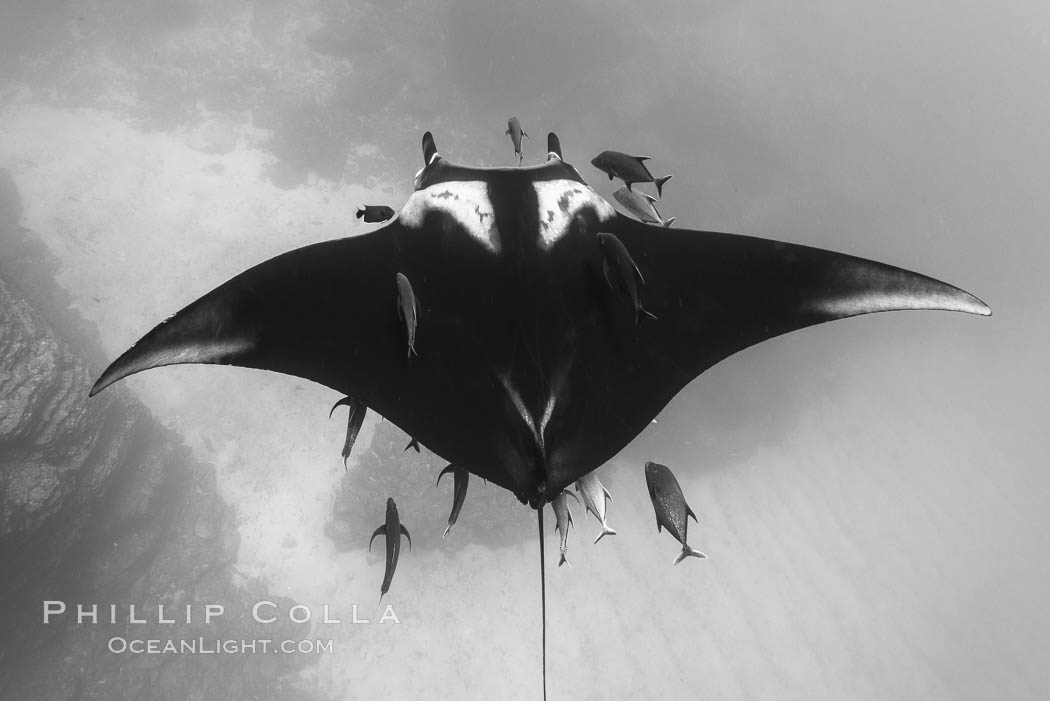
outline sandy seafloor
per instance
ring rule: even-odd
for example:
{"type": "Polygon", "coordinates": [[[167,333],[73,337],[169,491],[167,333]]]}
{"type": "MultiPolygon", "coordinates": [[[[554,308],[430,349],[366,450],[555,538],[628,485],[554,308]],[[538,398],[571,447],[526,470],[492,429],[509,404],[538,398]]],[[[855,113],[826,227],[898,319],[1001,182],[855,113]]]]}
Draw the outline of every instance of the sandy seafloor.
{"type": "MultiPolygon", "coordinates": [[[[548,534],[548,685],[550,698],[1037,699],[1050,690],[1047,495],[1047,284],[1025,278],[1039,267],[1018,249],[980,266],[946,240],[926,244],[912,257],[898,241],[833,246],[946,278],[983,296],[997,311],[992,319],[940,314],[898,314],[846,321],[777,339],[719,365],[681,394],[649,430],[602,472],[616,471],[610,522],[620,534],[592,547],[597,525],[578,511],[570,549],[571,568],[554,568],[556,539],[548,534]],[[678,546],[665,533],[657,536],[640,466],[646,458],[672,463],[700,520],[690,540],[711,558],[669,566],[678,546]],[[732,444],[717,448],[718,432],[699,430],[707,395],[732,415],[720,421],[732,444]],[[774,387],[773,408],[763,407],[763,390],[774,387]]],[[[7,87],[0,115],[0,165],[10,170],[25,200],[25,222],[63,262],[57,281],[72,293],[80,313],[97,325],[107,354],[113,358],[161,319],[233,275],[265,258],[304,244],[371,230],[352,216],[362,202],[400,205],[410,192],[412,172],[349,181],[311,177],[299,188],[280,190],[262,175],[272,158],[262,147],[267,132],[232,114],[203,115],[237,140],[235,149],[219,156],[194,149],[195,128],[145,129],[117,109],[57,105],[25,85],[7,87]]],[[[353,603],[372,616],[383,564],[361,550],[339,553],[323,532],[340,479],[341,424],[325,417],[336,393],[298,379],[233,368],[182,367],[152,371],[126,381],[163,422],[180,430],[200,457],[218,465],[222,493],[237,511],[241,542],[238,571],[319,611],[324,603],[347,620],[353,603]]],[[[300,684],[336,698],[539,698],[540,632],[537,544],[532,534],[523,544],[403,554],[390,596],[401,625],[316,626],[316,638],[335,638],[335,649],[301,672],[300,684]]],[[[361,173],[386,145],[361,140],[350,155],[361,173]]],[[[794,207],[768,199],[760,216],[764,224],[794,207]]],[[[443,528],[401,515],[411,529],[443,528]]],[[[368,445],[374,416],[357,444],[368,445]]],[[[1033,242],[1032,256],[1047,252],[1045,243],[1033,242]]]]}

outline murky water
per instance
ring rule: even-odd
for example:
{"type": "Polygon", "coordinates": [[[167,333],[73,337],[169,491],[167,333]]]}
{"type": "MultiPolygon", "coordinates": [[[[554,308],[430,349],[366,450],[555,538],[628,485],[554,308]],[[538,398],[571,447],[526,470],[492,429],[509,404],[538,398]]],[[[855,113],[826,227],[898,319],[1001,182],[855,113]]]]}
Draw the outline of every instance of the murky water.
{"type": "MultiPolygon", "coordinates": [[[[606,147],[652,155],[654,171],[675,173],[660,206],[684,227],[761,235],[882,260],[961,285],[994,307],[991,319],[941,313],[893,314],[843,321],[772,340],[721,363],[684,390],[649,429],[600,472],[614,494],[608,518],[620,535],[591,546],[598,525],[580,512],[570,542],[572,568],[547,568],[549,698],[1042,698],[1050,684],[1044,659],[1050,647],[1047,456],[1050,220],[1045,191],[1050,179],[1050,14],[1040,2],[950,6],[939,3],[655,3],[423,3],[74,1],[63,3],[14,2],[0,11],[0,166],[11,173],[24,199],[24,221],[62,262],[57,277],[113,358],[161,319],[247,267],[296,246],[371,230],[352,215],[363,203],[399,207],[411,191],[422,131],[433,130],[443,154],[465,163],[510,165],[517,161],[503,129],[513,113],[536,140],[525,140],[526,164],[543,160],[545,131],[557,130],[567,159],[609,200],[614,186],[588,162],[606,147]],[[700,521],[690,539],[711,558],[670,567],[677,544],[656,531],[641,469],[648,458],[673,466],[700,521]]],[[[237,513],[239,575],[319,611],[327,604],[342,624],[312,623],[311,636],[335,641],[291,681],[321,698],[540,698],[538,547],[532,521],[502,543],[470,541],[519,504],[496,489],[473,485],[467,499],[483,505],[471,526],[468,509],[445,545],[404,552],[388,599],[401,623],[378,623],[376,604],[383,561],[366,553],[367,530],[349,550],[325,535],[342,483],[342,424],[325,416],[336,393],[294,378],[232,368],[159,369],[125,383],[218,470],[220,491],[237,513]],[[355,603],[370,624],[349,623],[355,603]]],[[[443,461],[424,452],[406,491],[429,488],[443,461]]],[[[366,452],[374,431],[393,430],[372,416],[357,446],[366,452]]],[[[413,532],[445,526],[401,514],[413,532]]],[[[451,487],[432,492],[444,513],[451,487]]],[[[375,526],[387,494],[375,493],[375,526]]]]}

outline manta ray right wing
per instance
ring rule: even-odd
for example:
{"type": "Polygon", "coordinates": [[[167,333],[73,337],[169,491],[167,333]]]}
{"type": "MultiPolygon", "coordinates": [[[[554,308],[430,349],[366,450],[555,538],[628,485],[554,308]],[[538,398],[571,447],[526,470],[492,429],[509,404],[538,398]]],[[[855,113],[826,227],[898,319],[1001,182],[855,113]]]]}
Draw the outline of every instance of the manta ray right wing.
{"type": "Polygon", "coordinates": [[[899,310],[949,310],[989,316],[990,308],[968,292],[926,276],[897,267],[823,249],[748,236],[663,227],[644,223],[619,214],[601,225],[601,231],[612,233],[622,242],[645,282],[639,285],[640,302],[658,318],[637,322],[628,296],[618,295],[603,283],[592,285],[591,299],[575,310],[574,327],[608,329],[606,334],[575,335],[575,345],[584,361],[576,364],[579,374],[569,386],[586,401],[563,402],[549,428],[566,436],[550,457],[548,489],[560,489],[581,477],[576,466],[583,462],[596,466],[611,458],[645,427],[682,388],[713,365],[739,351],[779,335],[829,321],[875,312],[899,310]],[[613,438],[622,432],[626,441],[613,438]]]}

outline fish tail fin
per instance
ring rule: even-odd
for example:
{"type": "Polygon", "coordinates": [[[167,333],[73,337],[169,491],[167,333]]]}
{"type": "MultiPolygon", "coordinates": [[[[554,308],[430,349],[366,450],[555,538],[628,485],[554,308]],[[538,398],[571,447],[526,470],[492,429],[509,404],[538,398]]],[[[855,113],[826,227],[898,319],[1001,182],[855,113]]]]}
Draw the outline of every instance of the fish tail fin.
{"type": "Polygon", "coordinates": [[[672,216],[662,221],[661,225],[666,228],[670,228],[676,220],[676,217],[672,216]]]}
{"type": "Polygon", "coordinates": [[[443,534],[442,538],[444,539],[449,533],[453,524],[450,521],[447,526],[443,534]]]}
{"type": "Polygon", "coordinates": [[[598,535],[594,541],[594,545],[601,540],[604,536],[609,535],[617,535],[617,532],[613,529],[604,524],[603,523],[602,532],[598,535]]]}
{"type": "Polygon", "coordinates": [[[643,316],[657,321],[658,317],[650,312],[640,305],[639,306],[636,312],[636,326],[640,320],[643,316]]]}
{"type": "Polygon", "coordinates": [[[542,630],[542,673],[543,695],[544,701],[546,701],[546,617],[545,594],[545,568],[544,545],[543,512],[545,505],[541,505],[537,510],[538,514],[538,521],[540,552],[541,588],[542,630]]]}
{"type": "Polygon", "coordinates": [[[657,178],[654,182],[658,191],[658,195],[662,198],[662,186],[674,176],[670,174],[661,178],[657,178]]]}
{"type": "Polygon", "coordinates": [[[687,545],[683,545],[683,549],[676,557],[672,564],[676,565],[687,557],[695,557],[704,559],[708,558],[705,554],[687,545]]]}
{"type": "Polygon", "coordinates": [[[568,561],[566,556],[564,552],[561,552],[558,565],[559,567],[567,563],[570,567],[572,567],[571,563],[568,561]]]}
{"type": "Polygon", "coordinates": [[[348,466],[347,461],[350,454],[349,452],[346,452],[342,454],[342,455],[344,462],[344,471],[348,473],[348,466]]]}

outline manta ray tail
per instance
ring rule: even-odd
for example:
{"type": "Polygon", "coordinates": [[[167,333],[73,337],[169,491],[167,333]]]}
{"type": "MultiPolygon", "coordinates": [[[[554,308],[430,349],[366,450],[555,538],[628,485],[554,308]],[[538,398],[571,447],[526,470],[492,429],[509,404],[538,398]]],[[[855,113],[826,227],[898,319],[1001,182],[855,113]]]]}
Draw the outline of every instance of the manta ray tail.
{"type": "Polygon", "coordinates": [[[541,592],[542,624],[542,663],[543,695],[544,701],[546,701],[546,618],[545,595],[545,568],[544,545],[543,512],[544,505],[537,509],[538,517],[539,538],[540,546],[541,592]]]}

